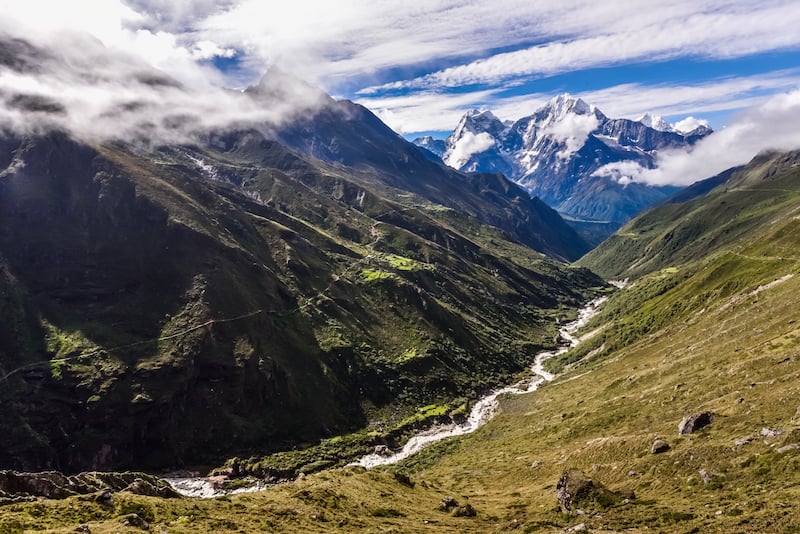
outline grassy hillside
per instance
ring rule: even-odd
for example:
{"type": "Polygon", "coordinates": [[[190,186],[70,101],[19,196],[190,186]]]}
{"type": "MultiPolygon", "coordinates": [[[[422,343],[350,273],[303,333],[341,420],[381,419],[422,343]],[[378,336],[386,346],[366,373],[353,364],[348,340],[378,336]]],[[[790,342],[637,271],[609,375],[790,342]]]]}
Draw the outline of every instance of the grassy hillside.
{"type": "MultiPolygon", "coordinates": [[[[663,265],[668,256],[661,255],[654,268],[611,297],[600,314],[584,329],[585,343],[552,365],[564,369],[557,379],[533,394],[505,399],[499,416],[474,434],[443,442],[392,469],[365,472],[352,468],[321,473],[261,493],[202,501],[169,501],[119,494],[120,503],[111,509],[75,499],[6,506],[1,515],[7,528],[52,529],[66,533],[82,521],[89,521],[93,533],[119,530],[121,514],[136,506],[156,524],[170,532],[261,530],[296,532],[361,531],[388,532],[561,532],[581,524],[594,532],[796,532],[800,527],[798,469],[800,465],[800,312],[800,226],[797,172],[795,166],[766,164],[740,177],[739,188],[749,188],[750,208],[741,205],[736,237],[722,244],[718,225],[709,225],[695,237],[710,245],[687,261],[663,265]],[[577,469],[613,493],[597,492],[576,502],[570,514],[560,510],[554,490],[563,472],[577,469]],[[691,434],[679,434],[678,428],[685,415],[713,413],[711,424],[691,434]],[[453,497],[461,507],[446,512],[439,509],[443,499],[453,497]],[[650,449],[661,438],[669,450],[655,454],[650,449]]],[[[719,205],[719,190],[704,200],[710,210],[719,205]]],[[[772,162],[792,161],[784,156],[772,156],[772,162]]],[[[699,214],[703,198],[693,205],[699,214]]]]}
{"type": "Polygon", "coordinates": [[[764,153],[746,166],[725,175],[728,179],[705,195],[683,202],[666,203],[647,212],[627,224],[614,235],[577,262],[608,278],[633,278],[669,266],[683,264],[692,260],[736,245],[740,240],[757,235],[772,223],[793,216],[797,210],[800,153],[764,153]]]}

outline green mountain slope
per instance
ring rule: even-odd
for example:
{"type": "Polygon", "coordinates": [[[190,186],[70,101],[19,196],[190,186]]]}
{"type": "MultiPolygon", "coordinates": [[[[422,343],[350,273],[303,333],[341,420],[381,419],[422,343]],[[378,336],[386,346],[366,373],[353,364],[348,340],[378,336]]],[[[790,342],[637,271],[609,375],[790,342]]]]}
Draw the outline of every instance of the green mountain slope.
{"type": "Polygon", "coordinates": [[[347,168],[325,169],[249,133],[218,149],[173,146],[158,153],[140,153],[119,145],[86,146],[59,134],[6,142],[3,162],[8,166],[0,179],[0,325],[1,465],[25,469],[66,469],[152,468],[220,461],[236,453],[273,451],[359,428],[378,419],[390,428],[421,406],[439,402],[445,407],[457,397],[487,388],[524,367],[539,347],[554,343],[556,322],[603,283],[595,275],[553,261],[466,214],[433,203],[399,204],[348,178],[347,168]]]}
{"type": "MultiPolygon", "coordinates": [[[[679,255],[660,248],[649,272],[642,267],[636,280],[612,296],[583,332],[583,344],[552,363],[562,374],[534,394],[504,399],[499,415],[476,433],[435,445],[393,469],[364,472],[358,469],[320,473],[261,493],[208,501],[172,501],[122,496],[151,515],[152,521],[174,532],[193,532],[217,528],[232,530],[340,531],[465,532],[509,531],[564,532],[569,528],[603,532],[795,532],[799,527],[797,470],[800,466],[800,308],[796,305],[800,287],[800,177],[794,154],[774,154],[754,161],[722,188],[686,203],[656,209],[665,228],[682,229],[683,218],[716,212],[739,197],[750,199],[737,204],[728,234],[717,225],[705,226],[693,236],[707,245],[681,264],[679,255]],[[559,509],[555,490],[563,473],[576,470],[593,480],[594,488],[577,495],[569,513],[559,509]],[[691,433],[678,432],[685,416],[709,414],[710,424],[691,433]],[[446,512],[448,499],[455,499],[461,507],[446,512]],[[676,219],[668,219],[665,209],[676,210],[676,219]]],[[[120,512],[76,501],[42,503],[46,514],[31,515],[32,504],[16,508],[5,520],[29,528],[73,528],[79,520],[91,521],[92,532],[114,531],[120,512]]]]}
{"type": "Polygon", "coordinates": [[[796,213],[798,169],[800,162],[800,152],[762,154],[744,167],[722,174],[722,183],[704,195],[687,201],[664,204],[645,213],[627,224],[614,235],[578,262],[607,278],[636,277],[665,267],[682,264],[732,246],[742,240],[765,231],[768,226],[792,216],[796,213]]]}

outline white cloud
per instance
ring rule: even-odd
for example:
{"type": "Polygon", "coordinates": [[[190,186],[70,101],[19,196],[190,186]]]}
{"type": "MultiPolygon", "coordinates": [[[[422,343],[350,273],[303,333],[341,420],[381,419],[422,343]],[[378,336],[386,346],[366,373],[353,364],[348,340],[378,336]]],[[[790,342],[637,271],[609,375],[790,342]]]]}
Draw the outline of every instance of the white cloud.
{"type": "Polygon", "coordinates": [[[657,156],[657,168],[647,169],[635,165],[621,164],[611,164],[600,169],[597,174],[612,177],[622,182],[634,181],[657,185],[688,185],[698,180],[713,176],[729,168],[746,163],[763,150],[791,150],[800,148],[800,90],[774,96],[763,104],[740,114],[725,128],[698,142],[691,152],[675,151],[665,151],[657,156]]]}
{"type": "Polygon", "coordinates": [[[790,91],[795,88],[800,80],[800,69],[789,69],[761,74],[747,76],[712,79],[700,83],[647,85],[638,83],[623,84],[602,89],[580,93],[580,97],[596,106],[609,116],[635,118],[646,112],[667,116],[678,116],[693,113],[707,113],[747,108],[762,104],[771,94],[790,91]]]}
{"type": "Polygon", "coordinates": [[[702,126],[705,127],[709,127],[708,121],[690,116],[675,123],[673,127],[676,131],[684,133],[689,133],[693,131],[702,126]]]}
{"type": "Polygon", "coordinates": [[[612,179],[623,185],[636,181],[642,181],[642,176],[646,170],[637,162],[628,160],[626,161],[614,162],[603,166],[594,173],[593,176],[607,177],[612,179]]]}
{"type": "Polygon", "coordinates": [[[457,169],[461,168],[474,155],[485,151],[494,146],[495,142],[491,135],[483,131],[477,135],[471,132],[465,132],[463,136],[457,140],[456,144],[452,147],[445,156],[445,163],[450,166],[457,169]]]}
{"type": "MultiPolygon", "coordinates": [[[[204,83],[196,87],[182,84],[129,54],[107,47],[85,34],[69,34],[61,32],[55,38],[39,36],[36,40],[25,35],[34,48],[18,45],[7,40],[1,43],[10,50],[15,46],[15,58],[29,66],[0,65],[0,130],[24,134],[60,129],[90,141],[116,139],[155,143],[192,141],[205,131],[239,125],[271,125],[325,103],[324,95],[303,85],[281,80],[274,82],[279,86],[289,86],[293,99],[269,99],[223,89],[204,83]]],[[[205,79],[201,67],[194,67],[187,75],[205,79]]]]}
{"type": "MultiPolygon", "coordinates": [[[[643,0],[597,2],[593,0],[464,2],[456,0],[345,0],[338,2],[307,0],[280,3],[257,0],[77,0],[71,3],[54,0],[0,0],[0,30],[34,39],[45,39],[54,50],[73,44],[59,37],[65,29],[90,32],[120,57],[133,56],[176,77],[190,92],[216,94],[218,88],[234,80],[202,64],[215,57],[236,57],[237,65],[235,85],[253,83],[270,63],[280,62],[292,70],[347,94],[364,85],[385,86],[386,76],[405,75],[391,87],[437,86],[394,100],[364,91],[360,100],[401,132],[452,129],[466,108],[491,108],[501,119],[515,119],[531,112],[553,95],[501,96],[500,87],[443,95],[440,85],[502,81],[505,88],[525,78],[628,61],[651,61],[680,56],[727,58],[800,45],[800,9],[794,0],[773,0],[755,3],[742,0],[676,0],[660,3],[643,0]]],[[[612,116],[636,116],[647,111],[669,116],[704,113],[762,103],[767,93],[788,90],[790,81],[799,79],[796,71],[773,75],[725,80],[682,87],[629,84],[579,95],[612,116]]],[[[131,88],[123,84],[85,87],[98,101],[117,102],[131,88]],[[98,94],[105,87],[112,95],[98,94]]],[[[68,85],[69,78],[63,68],[40,89],[48,94],[68,85]]],[[[190,109],[189,102],[173,109],[190,109]]],[[[151,95],[152,107],[159,101],[151,95]]]]}
{"type": "Polygon", "coordinates": [[[567,159],[575,152],[583,146],[590,133],[599,126],[599,122],[597,118],[594,114],[589,114],[581,115],[569,113],[559,120],[543,129],[542,134],[547,135],[559,142],[565,144],[565,148],[557,154],[561,159],[567,159]]]}
{"type": "Polygon", "coordinates": [[[677,57],[694,56],[712,58],[729,58],[800,45],[800,34],[794,30],[800,23],[800,9],[792,3],[772,3],[763,7],[754,5],[747,9],[745,4],[734,4],[706,10],[699,4],[694,12],[686,13],[685,4],[667,8],[654,6],[642,7],[649,15],[638,14],[635,7],[627,5],[622,13],[622,3],[605,3],[601,5],[606,13],[591,25],[583,13],[568,13],[584,21],[586,28],[574,35],[563,37],[565,31],[550,34],[552,41],[518,50],[496,54],[407,80],[393,82],[369,88],[368,92],[405,88],[456,87],[481,83],[499,83],[514,77],[544,75],[642,60],[664,60],[677,57]],[[618,22],[608,25],[600,23],[615,12],[626,23],[622,26],[618,22]],[[663,18],[652,18],[654,12],[663,13],[663,18]]]}
{"type": "Polygon", "coordinates": [[[432,92],[421,92],[403,96],[385,97],[373,97],[359,98],[357,102],[372,110],[379,118],[396,131],[404,134],[425,131],[437,131],[452,130],[467,109],[473,109],[488,101],[492,101],[495,91],[490,90],[456,94],[444,94],[432,92]]]}
{"type": "Polygon", "coordinates": [[[203,40],[194,43],[191,53],[193,59],[200,60],[212,59],[212,58],[217,57],[230,58],[236,56],[236,50],[229,48],[223,48],[213,41],[203,40]]]}
{"type": "MultiPolygon", "coordinates": [[[[636,118],[647,112],[660,115],[685,118],[688,113],[698,114],[741,109],[760,105],[774,93],[792,91],[800,82],[800,69],[791,69],[763,74],[733,78],[712,79],[702,83],[675,85],[622,84],[599,90],[582,92],[575,95],[596,106],[610,117],[636,118]]],[[[553,95],[549,93],[535,93],[505,97],[499,88],[478,91],[450,93],[431,91],[414,92],[400,96],[365,96],[356,101],[372,110],[391,127],[404,134],[425,131],[451,131],[467,109],[489,109],[502,120],[515,120],[531,114],[545,104],[553,95]]]]}

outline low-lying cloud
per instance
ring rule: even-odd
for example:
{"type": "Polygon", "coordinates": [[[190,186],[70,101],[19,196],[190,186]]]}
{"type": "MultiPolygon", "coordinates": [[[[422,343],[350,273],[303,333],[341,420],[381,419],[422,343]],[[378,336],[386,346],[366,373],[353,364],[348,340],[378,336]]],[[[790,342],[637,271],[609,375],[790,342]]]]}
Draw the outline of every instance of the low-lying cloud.
{"type": "Polygon", "coordinates": [[[564,149],[558,153],[558,157],[566,160],[575,152],[579,150],[585,143],[590,133],[598,128],[599,124],[597,117],[593,114],[580,115],[576,114],[567,114],[560,120],[544,128],[542,133],[551,137],[557,141],[564,144],[564,149]]]}
{"type": "MultiPolygon", "coordinates": [[[[124,140],[159,144],[189,142],[198,134],[209,130],[250,125],[275,125],[295,115],[324,104],[326,98],[324,94],[288,77],[271,78],[269,93],[290,93],[292,98],[270,98],[268,94],[227,90],[215,84],[217,73],[192,61],[186,63],[186,71],[177,79],[155,68],[138,57],[107,46],[89,34],[60,32],[49,36],[14,35],[8,28],[0,28],[0,130],[20,135],[38,134],[55,129],[62,130],[88,141],[124,140]],[[195,83],[184,83],[185,78],[192,78],[195,83]]],[[[213,43],[206,43],[197,52],[201,54],[227,54],[224,50],[214,48],[213,43]]]]}
{"type": "Polygon", "coordinates": [[[447,154],[445,163],[451,167],[458,169],[468,162],[473,155],[483,152],[494,146],[495,142],[491,135],[485,132],[478,133],[466,132],[456,143],[451,150],[447,154]]]}
{"type": "Polygon", "coordinates": [[[630,162],[612,163],[601,168],[594,174],[613,178],[621,183],[638,182],[654,185],[687,185],[712,176],[732,167],[744,164],[760,152],[770,150],[792,150],[800,147],[800,88],[791,92],[775,96],[763,104],[742,113],[735,117],[729,125],[698,142],[691,151],[674,150],[661,152],[656,158],[656,168],[648,169],[630,162]]]}

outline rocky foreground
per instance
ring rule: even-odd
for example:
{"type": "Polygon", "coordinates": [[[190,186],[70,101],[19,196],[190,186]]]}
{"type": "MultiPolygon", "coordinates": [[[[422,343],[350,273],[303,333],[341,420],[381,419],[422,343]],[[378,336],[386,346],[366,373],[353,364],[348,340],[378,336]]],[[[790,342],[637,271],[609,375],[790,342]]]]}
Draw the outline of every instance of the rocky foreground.
{"type": "Polygon", "coordinates": [[[113,493],[123,491],[138,495],[167,498],[177,498],[181,496],[168,483],[153,475],[137,472],[87,472],[74,475],[67,475],[54,471],[31,473],[4,470],[0,472],[0,505],[16,502],[35,500],[39,498],[62,499],[74,496],[83,495],[99,503],[113,505],[113,493]]]}

